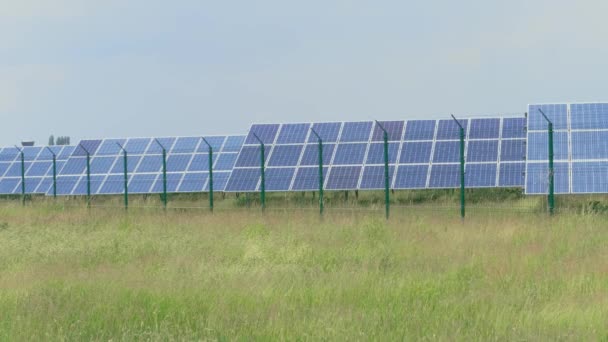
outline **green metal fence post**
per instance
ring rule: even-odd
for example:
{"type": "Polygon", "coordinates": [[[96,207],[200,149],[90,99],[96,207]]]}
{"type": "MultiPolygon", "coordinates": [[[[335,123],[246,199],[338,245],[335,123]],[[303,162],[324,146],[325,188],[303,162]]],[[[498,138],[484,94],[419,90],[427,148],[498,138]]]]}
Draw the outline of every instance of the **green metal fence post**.
{"type": "Polygon", "coordinates": [[[265,209],[266,204],[265,183],[265,146],[262,140],[254,133],[253,132],[254,137],[259,141],[260,145],[260,149],[261,155],[260,153],[261,171],[261,195],[260,193],[261,199],[262,211],[266,210],[265,209]]]}
{"type": "Polygon", "coordinates": [[[210,211],[213,212],[214,208],[213,177],[213,152],[212,145],[203,137],[200,138],[207,144],[208,148],[208,158],[209,180],[209,203],[210,211]]]}
{"type": "Polygon", "coordinates": [[[128,210],[128,157],[126,149],[120,144],[121,143],[116,142],[117,144],[123,152],[123,163],[124,185],[124,202],[125,210],[128,210]]]}
{"type": "Polygon", "coordinates": [[[464,142],[465,134],[464,127],[460,123],[455,117],[456,116],[452,115],[453,120],[456,122],[459,127],[460,152],[460,202],[461,209],[460,211],[461,217],[464,221],[465,215],[465,140],[464,142]]]}
{"type": "Polygon", "coordinates": [[[165,211],[167,207],[167,188],[166,167],[166,150],[164,146],[155,138],[156,143],[161,147],[162,151],[162,155],[163,163],[162,162],[163,168],[163,193],[162,198],[165,211]]]}
{"type": "Polygon", "coordinates": [[[553,134],[553,124],[548,118],[543,111],[539,107],[539,111],[548,123],[548,157],[549,177],[548,206],[549,214],[552,215],[554,214],[555,201],[554,196],[554,157],[553,134]]]}
{"type": "Polygon", "coordinates": [[[81,144],[79,146],[85,151],[86,155],[86,166],[87,186],[87,207],[90,208],[91,204],[91,196],[90,175],[90,154],[88,150],[81,144]]]}
{"type": "Polygon", "coordinates": [[[385,216],[388,221],[390,214],[390,189],[389,191],[390,186],[389,181],[390,177],[389,162],[389,157],[388,152],[389,154],[388,141],[388,132],[376,119],[376,123],[383,132],[384,152],[383,151],[384,157],[384,174],[385,196],[385,216]]]}
{"type": "Polygon", "coordinates": [[[23,150],[17,146],[14,146],[19,150],[20,154],[21,172],[21,189],[22,205],[25,205],[25,171],[24,154],[23,150]]]}
{"type": "Polygon", "coordinates": [[[53,178],[53,197],[55,200],[57,195],[56,188],[56,155],[48,146],[46,147],[52,155],[52,160],[53,178]]]}
{"type": "Polygon", "coordinates": [[[319,203],[320,215],[323,216],[324,210],[324,191],[323,187],[324,183],[323,170],[323,142],[319,134],[315,130],[311,128],[311,130],[315,135],[318,139],[318,153],[319,181],[319,203]]]}

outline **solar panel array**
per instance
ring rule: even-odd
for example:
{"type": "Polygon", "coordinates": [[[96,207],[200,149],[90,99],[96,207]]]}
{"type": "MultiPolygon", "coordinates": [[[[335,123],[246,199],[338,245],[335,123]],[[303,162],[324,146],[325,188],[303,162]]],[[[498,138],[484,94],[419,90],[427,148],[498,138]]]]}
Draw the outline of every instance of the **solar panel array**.
{"type": "MultiPolygon", "coordinates": [[[[25,184],[25,189],[26,193],[31,194],[39,193],[44,194],[48,192],[52,193],[52,179],[53,173],[52,162],[53,154],[44,147],[23,147],[24,158],[25,184]]],[[[22,180],[21,175],[21,159],[19,150],[14,147],[5,147],[0,149],[0,194],[20,194],[22,190],[21,185],[22,180]]],[[[53,152],[56,156],[56,166],[57,172],[61,169],[75,149],[75,146],[69,146],[54,146],[50,147],[53,152]]]]}
{"type": "Polygon", "coordinates": [[[528,136],[526,182],[525,193],[530,194],[548,194],[549,175],[548,162],[548,148],[547,123],[538,110],[541,109],[553,123],[554,133],[554,175],[555,193],[563,194],[568,193],[580,194],[587,193],[608,193],[608,103],[565,103],[563,104],[545,104],[529,105],[528,126],[528,136]]]}
{"type": "MultiPolygon", "coordinates": [[[[128,151],[127,166],[129,193],[163,193],[163,171],[162,147],[152,138],[127,138],[118,139],[82,140],[62,167],[57,178],[57,195],[82,195],[87,194],[86,151],[90,152],[90,182],[92,194],[120,194],[124,192],[124,162],[123,153],[118,143],[128,151]]],[[[166,151],[167,183],[167,192],[198,192],[209,191],[208,147],[200,137],[165,137],[157,139],[166,151]]],[[[213,146],[213,159],[214,191],[223,191],[245,137],[241,136],[213,136],[205,138],[213,146]]]]}
{"type": "MultiPolygon", "coordinates": [[[[318,151],[317,138],[311,132],[312,127],[323,139],[324,188],[328,190],[361,190],[382,189],[384,185],[383,132],[375,122],[341,122],[274,124],[253,124],[239,155],[225,190],[229,192],[259,191],[261,186],[261,149],[255,134],[265,143],[266,191],[301,191],[318,189],[318,151]]],[[[410,121],[386,121],[380,123],[389,133],[389,169],[391,189],[455,188],[459,186],[459,132],[457,124],[452,120],[414,120],[410,121]]],[[[487,118],[460,120],[466,128],[466,185],[471,188],[484,187],[520,187],[524,185],[525,143],[525,118],[487,118]]]]}

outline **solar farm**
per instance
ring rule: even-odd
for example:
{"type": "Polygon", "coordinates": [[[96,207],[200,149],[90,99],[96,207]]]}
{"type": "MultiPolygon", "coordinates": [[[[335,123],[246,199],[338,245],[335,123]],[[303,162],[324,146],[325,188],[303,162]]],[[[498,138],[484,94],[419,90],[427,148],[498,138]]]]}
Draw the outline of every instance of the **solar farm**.
{"type": "Polygon", "coordinates": [[[0,151],[0,340],[513,340],[603,340],[608,334],[606,199],[608,187],[608,103],[531,105],[519,115],[396,120],[294,123],[253,123],[244,134],[85,139],[72,146],[4,147],[0,151]]]}
{"type": "Polygon", "coordinates": [[[339,192],[384,191],[387,216],[391,195],[398,191],[457,189],[462,191],[460,203],[463,216],[466,198],[465,190],[510,188],[519,190],[526,195],[549,195],[548,210],[554,210],[554,194],[600,194],[608,192],[607,172],[608,168],[608,104],[602,103],[529,104],[527,112],[520,115],[485,117],[464,117],[428,120],[295,123],[254,123],[244,135],[85,139],[73,146],[6,147],[0,149],[0,195],[20,197],[25,201],[35,195],[50,197],[83,197],[91,206],[91,198],[107,196],[122,196],[127,207],[129,196],[158,194],[166,208],[169,194],[206,194],[213,210],[213,193],[244,195],[249,199],[258,192],[262,208],[266,207],[266,193],[316,192],[322,208],[324,193],[339,192]],[[549,124],[552,124],[551,147],[553,159],[549,160],[549,124]]]}

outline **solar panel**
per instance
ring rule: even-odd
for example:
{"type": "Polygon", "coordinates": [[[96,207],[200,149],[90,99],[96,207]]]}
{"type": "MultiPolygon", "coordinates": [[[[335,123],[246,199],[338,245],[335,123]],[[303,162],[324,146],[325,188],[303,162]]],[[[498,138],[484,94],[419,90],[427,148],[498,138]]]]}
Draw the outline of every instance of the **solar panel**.
{"type": "Polygon", "coordinates": [[[340,142],[365,142],[369,141],[371,131],[373,122],[345,122],[343,126],[340,138],[340,142]]]}
{"type": "Polygon", "coordinates": [[[498,154],[499,140],[471,140],[468,144],[467,158],[467,162],[496,162],[498,159],[498,154]]]}
{"type": "Polygon", "coordinates": [[[607,177],[605,165],[608,160],[608,103],[567,103],[558,104],[529,105],[528,125],[530,129],[528,132],[526,174],[526,194],[543,194],[548,192],[548,146],[547,123],[537,109],[542,109],[549,118],[553,120],[554,132],[555,193],[606,193],[608,189],[603,179],[607,177]]]}
{"type": "Polygon", "coordinates": [[[469,139],[498,139],[500,132],[500,118],[485,118],[483,119],[472,119],[470,128],[469,139]]]}
{"type": "Polygon", "coordinates": [[[417,140],[433,140],[435,137],[436,120],[413,120],[407,122],[404,140],[410,141],[417,140]]]}
{"type": "MultiPolygon", "coordinates": [[[[319,189],[319,167],[301,167],[297,169],[292,188],[293,191],[306,191],[304,190],[314,191],[319,189]]],[[[328,167],[323,167],[323,173],[324,181],[326,181],[326,176],[329,169],[328,167]]]]}
{"type": "Polygon", "coordinates": [[[279,145],[273,148],[273,152],[268,162],[268,166],[293,166],[297,165],[303,150],[303,145],[279,145]]]}
{"type": "MultiPolygon", "coordinates": [[[[360,186],[359,189],[385,189],[385,170],[384,166],[365,166],[364,168],[360,186]]],[[[394,166],[389,166],[389,187],[393,178],[394,166]]]]}
{"type": "Polygon", "coordinates": [[[326,185],[326,188],[330,190],[350,190],[357,189],[358,184],[362,168],[362,166],[335,166],[330,169],[326,185]]]}
{"type": "Polygon", "coordinates": [[[497,166],[496,162],[491,164],[466,164],[465,173],[465,184],[469,187],[495,187],[496,185],[497,166]]]}
{"type": "Polygon", "coordinates": [[[399,165],[398,167],[396,176],[394,184],[394,189],[422,189],[426,187],[429,165],[399,165]]]}
{"type": "Polygon", "coordinates": [[[290,168],[268,168],[265,175],[266,177],[266,191],[289,191],[290,187],[293,177],[295,173],[295,168],[288,167],[290,168]]]}
{"type": "Polygon", "coordinates": [[[355,165],[362,164],[364,160],[366,151],[367,151],[368,144],[364,143],[355,143],[351,144],[339,144],[334,158],[333,165],[355,165]]]}
{"type": "Polygon", "coordinates": [[[264,144],[270,144],[274,143],[278,130],[280,126],[279,124],[255,124],[252,125],[245,141],[245,144],[257,144],[260,142],[255,138],[255,134],[261,139],[264,144]]]}

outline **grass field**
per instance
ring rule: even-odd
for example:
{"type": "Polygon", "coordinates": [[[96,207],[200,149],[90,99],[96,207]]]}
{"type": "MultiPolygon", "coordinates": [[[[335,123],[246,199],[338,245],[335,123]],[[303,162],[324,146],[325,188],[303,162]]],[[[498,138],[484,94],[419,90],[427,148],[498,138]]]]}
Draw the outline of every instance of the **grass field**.
{"type": "Polygon", "coordinates": [[[533,213],[501,212],[477,213],[462,223],[455,212],[395,208],[388,224],[379,212],[353,211],[329,211],[322,221],[314,211],[269,211],[263,216],[256,210],[220,211],[213,215],[201,210],[132,210],[127,214],[117,209],[86,209],[37,204],[22,208],[16,203],[3,203],[0,209],[0,340],[374,340],[608,340],[608,217],[601,215],[559,215],[553,218],[533,213]]]}

